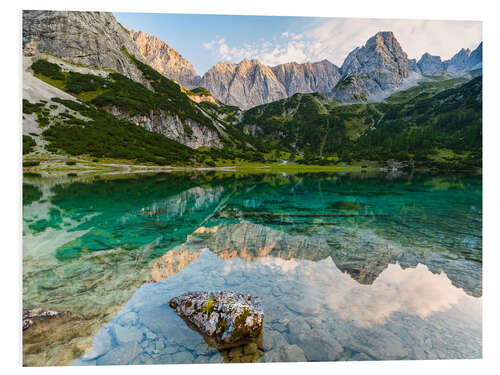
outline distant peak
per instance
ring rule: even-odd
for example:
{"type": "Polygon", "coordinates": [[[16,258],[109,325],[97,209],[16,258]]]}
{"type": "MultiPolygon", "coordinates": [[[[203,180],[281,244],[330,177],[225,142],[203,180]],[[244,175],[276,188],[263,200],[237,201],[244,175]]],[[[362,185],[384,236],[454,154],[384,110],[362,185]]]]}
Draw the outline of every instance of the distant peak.
{"type": "Polygon", "coordinates": [[[434,55],[429,54],[431,53],[426,52],[422,55],[422,59],[437,58],[441,59],[440,56],[434,55]]]}
{"type": "Polygon", "coordinates": [[[394,39],[395,39],[394,34],[392,31],[379,31],[381,32],[377,32],[372,38],[369,39],[374,39],[379,43],[383,42],[384,43],[388,42],[394,39]]]}
{"type": "Polygon", "coordinates": [[[390,38],[394,37],[394,33],[391,31],[380,31],[375,34],[375,36],[386,38],[390,38]]]}
{"type": "Polygon", "coordinates": [[[399,43],[395,37],[393,31],[380,31],[367,40],[365,47],[370,48],[386,47],[389,49],[400,49],[401,47],[399,43]]]}
{"type": "Polygon", "coordinates": [[[471,53],[471,51],[468,47],[467,49],[463,48],[459,51],[458,55],[464,55],[469,56],[471,53]]]}

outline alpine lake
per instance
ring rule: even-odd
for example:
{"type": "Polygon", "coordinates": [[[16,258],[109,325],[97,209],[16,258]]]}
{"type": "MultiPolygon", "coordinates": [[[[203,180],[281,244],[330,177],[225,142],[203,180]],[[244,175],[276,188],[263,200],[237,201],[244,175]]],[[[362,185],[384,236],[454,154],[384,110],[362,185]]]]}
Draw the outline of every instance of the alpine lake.
{"type": "Polygon", "coordinates": [[[23,332],[23,362],[25,366],[155,364],[245,362],[386,360],[482,358],[482,179],[481,175],[360,173],[254,174],[212,171],[198,172],[45,178],[34,175],[23,176],[23,310],[40,308],[63,313],[54,318],[41,320],[23,332]],[[258,350],[241,347],[221,352],[209,345],[199,333],[189,327],[167,304],[172,297],[194,290],[231,290],[260,297],[264,310],[264,329],[258,350]]]}

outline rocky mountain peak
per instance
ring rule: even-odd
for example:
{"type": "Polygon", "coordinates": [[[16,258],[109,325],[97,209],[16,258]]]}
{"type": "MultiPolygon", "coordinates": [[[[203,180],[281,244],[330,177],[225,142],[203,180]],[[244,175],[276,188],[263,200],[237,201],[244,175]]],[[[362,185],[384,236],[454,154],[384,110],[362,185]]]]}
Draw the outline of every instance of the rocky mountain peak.
{"type": "Polygon", "coordinates": [[[472,70],[473,69],[477,69],[482,68],[482,52],[483,42],[481,42],[476,49],[472,51],[469,57],[468,63],[467,65],[468,69],[472,70]]]}
{"type": "Polygon", "coordinates": [[[459,73],[481,68],[482,66],[482,41],[474,51],[468,48],[463,48],[458,52],[449,60],[442,61],[440,56],[434,56],[425,52],[417,63],[417,69],[412,69],[427,74],[433,74],[443,72],[459,73]]]}
{"type": "Polygon", "coordinates": [[[443,62],[443,69],[448,71],[455,72],[463,71],[467,69],[469,58],[471,51],[469,48],[465,49],[463,48],[449,60],[443,62]]]}
{"type": "Polygon", "coordinates": [[[334,94],[341,100],[352,101],[366,100],[370,96],[381,94],[395,89],[401,85],[404,79],[408,77],[410,73],[410,69],[407,55],[403,50],[393,33],[389,31],[384,32],[380,32],[368,39],[365,45],[361,47],[357,47],[349,53],[341,68],[342,78],[340,84],[336,86],[334,94]]]}
{"type": "Polygon", "coordinates": [[[435,56],[430,54],[426,52],[426,54],[425,52],[417,63],[417,65],[421,72],[425,74],[430,74],[438,72],[443,70],[442,62],[440,56],[435,56]]]}
{"type": "Polygon", "coordinates": [[[472,51],[470,51],[472,50],[468,48],[466,49],[462,48],[459,52],[458,54],[460,55],[464,55],[468,57],[469,57],[472,51]]]}
{"type": "Polygon", "coordinates": [[[350,53],[344,62],[341,69],[343,75],[350,74],[366,73],[381,68],[386,68],[390,71],[399,75],[403,78],[408,77],[408,60],[407,55],[403,50],[392,32],[379,32],[370,38],[363,47],[357,47],[350,53]]]}
{"type": "Polygon", "coordinates": [[[291,62],[270,67],[258,60],[245,58],[237,64],[225,62],[221,62],[213,66],[202,78],[200,85],[206,88],[219,100],[227,104],[239,106],[244,109],[288,97],[296,93],[309,93],[314,92],[329,93],[340,78],[340,71],[336,66],[327,60],[313,63],[309,62],[303,63],[291,62]]]}
{"type": "Polygon", "coordinates": [[[196,86],[200,79],[196,72],[194,67],[191,62],[186,59],[179,53],[165,42],[154,36],[142,31],[129,30],[129,34],[136,44],[141,55],[148,64],[156,70],[167,77],[175,80],[185,87],[192,88],[196,86]]]}
{"type": "Polygon", "coordinates": [[[143,81],[142,74],[122,51],[122,47],[126,48],[128,52],[140,60],[144,61],[137,47],[130,37],[127,30],[119,24],[111,13],[105,12],[46,11],[36,10],[24,10],[23,15],[23,55],[28,56],[34,56],[45,53],[57,56],[73,64],[78,64],[93,68],[101,68],[112,69],[137,81],[143,81]]]}
{"type": "Polygon", "coordinates": [[[369,41],[366,42],[366,46],[370,46],[374,43],[376,47],[383,47],[388,45],[392,45],[395,42],[399,44],[394,36],[393,32],[389,31],[382,31],[384,32],[379,32],[367,40],[369,41]]]}

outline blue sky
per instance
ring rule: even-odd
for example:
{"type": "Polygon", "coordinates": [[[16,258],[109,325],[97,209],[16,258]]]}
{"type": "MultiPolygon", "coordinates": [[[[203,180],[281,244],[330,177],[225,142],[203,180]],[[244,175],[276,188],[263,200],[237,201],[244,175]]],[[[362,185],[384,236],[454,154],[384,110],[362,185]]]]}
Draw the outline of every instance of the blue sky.
{"type": "Polygon", "coordinates": [[[251,16],[135,13],[113,13],[118,21],[127,27],[149,33],[166,42],[194,64],[198,74],[203,74],[213,65],[220,61],[238,62],[245,58],[256,58],[271,66],[290,61],[303,62],[327,59],[340,66],[349,52],[357,46],[362,46],[369,37],[380,31],[393,31],[409,58],[418,58],[425,52],[440,56],[445,59],[449,58],[463,47],[474,49],[482,39],[482,23],[475,21],[434,21],[410,20],[291,17],[251,16]]]}

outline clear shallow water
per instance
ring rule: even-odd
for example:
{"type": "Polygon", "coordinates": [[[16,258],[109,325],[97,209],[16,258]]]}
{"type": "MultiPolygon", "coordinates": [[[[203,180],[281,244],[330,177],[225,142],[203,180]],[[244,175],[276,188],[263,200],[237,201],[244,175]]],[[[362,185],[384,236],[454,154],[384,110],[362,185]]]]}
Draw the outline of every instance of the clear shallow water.
{"type": "MultiPolygon", "coordinates": [[[[243,176],[233,175],[176,175],[170,174],[101,181],[46,181],[25,178],[23,300],[25,308],[39,307],[70,311],[90,328],[70,340],[75,357],[87,351],[75,364],[180,363],[225,361],[223,356],[205,343],[201,336],[187,327],[166,304],[170,297],[195,289],[230,289],[261,296],[265,313],[263,361],[466,358],[481,358],[482,190],[481,177],[457,176],[417,176],[392,179],[383,176],[318,174],[292,176],[278,175],[243,176]]],[[[25,361],[47,361],[71,346],[54,343],[50,354],[25,352],[25,361]]],[[[34,339],[24,340],[28,349],[34,339]]]]}

